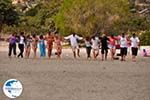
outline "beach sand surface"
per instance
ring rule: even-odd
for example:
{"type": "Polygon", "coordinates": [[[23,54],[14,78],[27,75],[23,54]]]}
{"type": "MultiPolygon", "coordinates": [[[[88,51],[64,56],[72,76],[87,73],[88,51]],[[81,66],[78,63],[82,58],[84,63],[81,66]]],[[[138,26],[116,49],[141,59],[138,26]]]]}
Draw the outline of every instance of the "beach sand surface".
{"type": "Polygon", "coordinates": [[[63,57],[59,60],[53,55],[52,59],[42,58],[32,59],[32,56],[30,59],[12,58],[11,59],[7,57],[7,49],[1,47],[0,50],[0,100],[11,100],[5,96],[2,90],[2,86],[5,81],[9,79],[17,79],[21,81],[23,85],[23,92],[21,96],[14,100],[150,100],[150,58],[146,58],[138,57],[137,62],[132,62],[129,55],[126,62],[122,62],[118,60],[114,61],[111,61],[110,58],[106,61],[100,61],[100,57],[96,60],[88,60],[85,58],[85,54],[84,50],[81,50],[81,57],[73,60],[71,49],[64,50],[63,57]]]}

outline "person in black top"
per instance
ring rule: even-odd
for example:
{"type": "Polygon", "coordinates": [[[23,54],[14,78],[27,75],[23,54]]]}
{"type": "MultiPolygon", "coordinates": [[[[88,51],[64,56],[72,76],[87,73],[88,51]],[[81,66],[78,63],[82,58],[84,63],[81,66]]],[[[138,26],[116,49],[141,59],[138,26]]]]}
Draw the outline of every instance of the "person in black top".
{"type": "Polygon", "coordinates": [[[104,58],[104,53],[105,55],[105,60],[107,60],[108,48],[108,44],[109,38],[107,38],[106,34],[103,34],[101,38],[100,37],[101,43],[101,49],[102,59],[103,62],[104,58]]]}

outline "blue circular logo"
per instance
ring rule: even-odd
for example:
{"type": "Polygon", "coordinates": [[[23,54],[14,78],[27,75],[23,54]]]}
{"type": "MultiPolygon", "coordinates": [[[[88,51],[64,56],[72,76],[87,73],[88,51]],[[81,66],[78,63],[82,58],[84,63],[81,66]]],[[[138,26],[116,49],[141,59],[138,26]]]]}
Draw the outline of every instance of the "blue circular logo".
{"type": "Polygon", "coordinates": [[[3,91],[6,96],[10,98],[15,98],[19,97],[22,93],[23,89],[23,87],[20,81],[16,79],[10,79],[6,81],[3,86],[3,91]]]}

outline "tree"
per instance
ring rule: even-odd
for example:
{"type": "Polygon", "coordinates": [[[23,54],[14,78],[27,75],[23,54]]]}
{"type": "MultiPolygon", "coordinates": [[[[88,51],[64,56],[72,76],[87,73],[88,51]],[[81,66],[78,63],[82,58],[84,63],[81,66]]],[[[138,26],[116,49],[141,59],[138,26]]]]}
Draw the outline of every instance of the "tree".
{"type": "Polygon", "coordinates": [[[36,1],[36,6],[35,6],[31,8],[25,12],[21,12],[21,20],[20,27],[19,25],[20,30],[25,31],[27,33],[35,32],[39,34],[47,32],[51,30],[54,30],[55,28],[55,24],[53,19],[53,15],[54,17],[58,12],[60,7],[61,1],[59,0],[54,0],[46,1],[42,0],[44,1],[36,1]]]}
{"type": "Polygon", "coordinates": [[[130,15],[129,8],[129,2],[126,0],[64,0],[60,11],[59,12],[55,17],[55,22],[58,27],[63,35],[65,35],[71,31],[72,31],[76,32],[85,36],[88,35],[96,33],[98,33],[102,30],[111,31],[114,29],[113,25],[115,24],[113,23],[118,23],[130,15]]]}
{"type": "Polygon", "coordinates": [[[3,25],[5,24],[8,25],[13,25],[18,24],[19,20],[19,15],[15,10],[11,2],[11,0],[1,0],[0,3],[0,33],[1,33],[3,25]]]}

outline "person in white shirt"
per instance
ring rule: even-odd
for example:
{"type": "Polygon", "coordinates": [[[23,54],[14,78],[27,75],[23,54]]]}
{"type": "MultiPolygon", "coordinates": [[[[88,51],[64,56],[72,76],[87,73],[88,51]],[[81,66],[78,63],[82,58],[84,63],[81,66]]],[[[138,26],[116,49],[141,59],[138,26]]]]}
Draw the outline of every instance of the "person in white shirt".
{"type": "Polygon", "coordinates": [[[138,37],[137,37],[135,33],[134,33],[132,37],[130,38],[131,44],[132,57],[132,61],[136,62],[134,61],[136,61],[136,57],[138,53],[138,49],[140,41],[138,37]]]}
{"type": "Polygon", "coordinates": [[[74,33],[66,37],[64,37],[64,38],[70,41],[72,49],[74,56],[75,59],[76,57],[76,51],[77,49],[77,53],[78,57],[80,57],[80,53],[79,55],[80,51],[78,41],[78,40],[82,40],[83,38],[78,36],[78,35],[75,34],[77,33],[74,33]]]}
{"type": "Polygon", "coordinates": [[[21,32],[19,37],[19,41],[18,45],[20,52],[18,55],[18,59],[21,55],[21,58],[23,58],[24,48],[25,43],[25,39],[24,32],[21,32]]]}
{"type": "Polygon", "coordinates": [[[99,50],[100,42],[99,38],[97,38],[94,36],[93,35],[91,42],[92,44],[93,56],[95,60],[99,54],[99,50]]]}
{"type": "Polygon", "coordinates": [[[127,54],[128,42],[127,38],[123,32],[120,38],[120,51],[121,57],[121,61],[125,61],[125,58],[127,54]]]}

